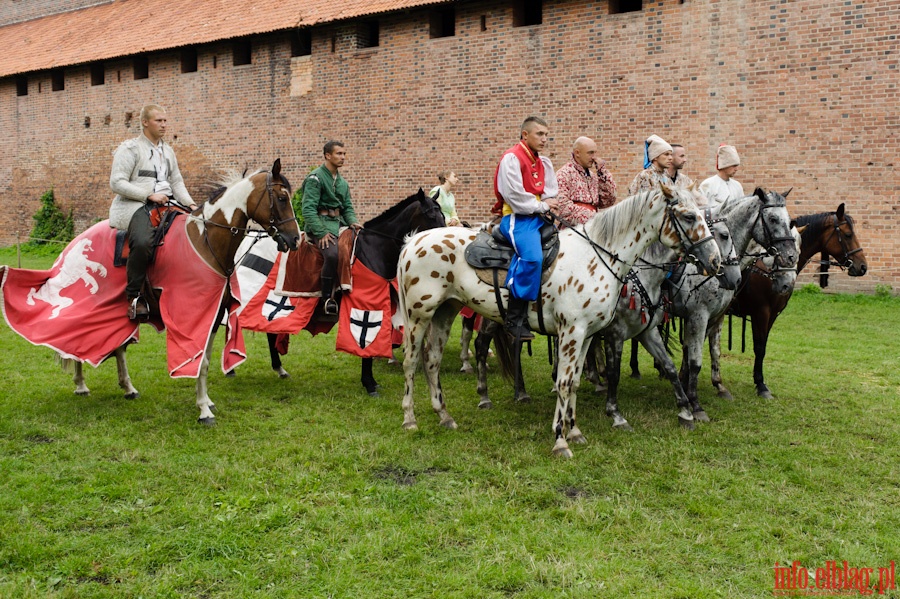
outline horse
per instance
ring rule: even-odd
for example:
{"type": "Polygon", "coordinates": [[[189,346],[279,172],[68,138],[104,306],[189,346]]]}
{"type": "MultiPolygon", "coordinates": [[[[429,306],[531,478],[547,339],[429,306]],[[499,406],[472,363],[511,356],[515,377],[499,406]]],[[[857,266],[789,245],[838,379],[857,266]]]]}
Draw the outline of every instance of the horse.
{"type": "MultiPolygon", "coordinates": [[[[393,280],[397,273],[397,263],[400,251],[407,236],[416,232],[446,226],[439,204],[420,189],[417,193],[412,195],[365,223],[358,233],[355,252],[360,262],[373,272],[388,281],[393,280]]],[[[379,385],[373,375],[373,357],[362,358],[361,383],[370,396],[377,396],[379,385]]],[[[290,374],[284,369],[276,344],[278,335],[268,332],[267,337],[270,354],[271,367],[284,379],[290,374]]],[[[317,309],[313,316],[313,321],[327,318],[321,310],[317,309]]],[[[327,325],[333,323],[332,316],[327,325]]]]}
{"type": "MultiPolygon", "coordinates": [[[[694,410],[699,407],[697,382],[702,363],[703,342],[709,337],[711,363],[711,380],[720,397],[731,398],[731,394],[723,384],[719,369],[720,337],[724,316],[735,292],[724,289],[716,278],[707,277],[697,272],[693,265],[687,265],[683,276],[671,294],[674,315],[682,318],[683,352],[680,373],[682,384],[694,410]]],[[[797,256],[794,237],[790,234],[791,221],[787,211],[784,194],[757,188],[754,194],[737,200],[729,200],[713,211],[713,216],[727,218],[736,253],[743,258],[752,237],[775,258],[775,264],[788,269],[796,264],[797,256]]]]}
{"type": "MultiPolygon", "coordinates": [[[[675,251],[659,243],[654,243],[642,254],[634,268],[627,276],[628,286],[622,289],[628,291],[618,303],[612,323],[600,333],[605,342],[607,393],[606,413],[612,420],[612,427],[623,430],[631,430],[631,426],[618,410],[617,397],[623,345],[627,339],[638,340],[654,358],[661,375],[668,379],[674,390],[680,426],[693,430],[695,419],[704,422],[710,420],[699,403],[691,403],[684,391],[676,369],[658,328],[666,317],[667,307],[664,301],[663,284],[674,266],[675,251]],[[630,296],[629,301],[623,301],[625,296],[630,296]]],[[[734,290],[742,278],[733,239],[725,217],[713,217],[710,209],[706,209],[706,221],[723,258],[722,267],[715,277],[722,289],[734,290]]]]}
{"type": "MultiPolygon", "coordinates": [[[[168,280],[160,274],[179,271],[192,272],[190,265],[199,265],[198,270],[219,282],[211,294],[200,295],[196,289],[187,288],[183,292],[167,287],[160,296],[160,324],[169,328],[169,361],[172,368],[173,339],[186,340],[201,350],[169,372],[174,376],[196,376],[196,404],[200,411],[199,422],[206,425],[215,425],[214,406],[208,394],[207,379],[210,355],[217,326],[231,303],[231,280],[236,252],[251,220],[261,225],[284,251],[299,248],[300,234],[291,204],[291,187],[286,177],[281,174],[281,161],[277,159],[270,170],[260,170],[242,178],[236,175],[190,215],[177,215],[148,273],[149,281],[165,284],[168,280]],[[203,339],[188,338],[191,330],[178,317],[179,306],[170,305],[175,296],[186,303],[214,295],[219,304],[211,307],[209,322],[201,324],[203,339]],[[177,255],[163,252],[162,247],[182,242],[184,251],[177,255]],[[185,235],[172,235],[176,227],[183,227],[185,235]],[[155,274],[162,278],[154,281],[155,274]]],[[[138,398],[139,393],[132,384],[125,360],[125,346],[136,339],[138,325],[127,318],[124,297],[124,269],[119,268],[117,274],[121,290],[112,281],[114,273],[98,272],[103,281],[97,288],[102,292],[108,280],[108,294],[115,296],[102,306],[104,320],[115,322],[117,334],[91,350],[96,358],[87,358],[81,349],[70,349],[78,343],[71,340],[59,343],[52,340],[41,343],[55,348],[64,360],[74,361],[75,395],[88,395],[90,391],[84,382],[82,362],[87,360],[96,366],[108,356],[115,355],[119,374],[119,383],[128,399],[138,398]]],[[[96,225],[83,235],[93,232],[109,247],[109,255],[103,257],[109,266],[113,263],[112,248],[115,244],[115,231],[104,221],[96,225]]],[[[97,333],[88,318],[78,332],[83,338],[97,333]]],[[[19,269],[10,269],[0,275],[6,285],[8,275],[19,269]]],[[[24,336],[12,319],[8,318],[12,328],[24,336]]],[[[5,300],[9,303],[11,289],[4,289],[5,300]]],[[[243,345],[239,335],[229,335],[229,341],[237,340],[243,345]]],[[[30,293],[29,298],[40,298],[37,293],[30,293]]],[[[67,251],[81,240],[80,235],[67,251]]]]}
{"type": "MultiPolygon", "coordinates": [[[[783,290],[770,279],[770,268],[758,263],[744,272],[744,283],[739,289],[731,306],[732,313],[751,319],[754,355],[755,355],[753,376],[758,397],[772,400],[773,394],[765,382],[763,368],[768,337],[778,315],[785,309],[792,294],[793,286],[783,290]]],[[[797,271],[801,271],[815,254],[823,253],[833,260],[833,264],[847,270],[851,277],[863,277],[867,271],[866,257],[857,237],[852,217],[845,212],[845,206],[842,202],[835,211],[801,216],[794,221],[798,227],[805,227],[802,232],[797,271]]]]}
{"type": "MultiPolygon", "coordinates": [[[[532,303],[528,311],[529,325],[559,336],[560,377],[557,383],[557,404],[552,422],[556,440],[552,453],[561,457],[573,457],[567,442],[584,443],[585,439],[576,423],[576,392],[587,347],[584,341],[609,323],[625,276],[642,251],[656,239],[684,254],[699,249],[697,257],[703,268],[716,272],[721,258],[716,245],[704,243],[711,234],[691,196],[680,190],[661,186],[653,190],[643,191],[600,213],[582,226],[561,231],[559,255],[548,271],[537,302],[532,303]]],[[[401,252],[398,271],[399,310],[404,320],[404,358],[405,390],[402,404],[405,430],[417,430],[413,399],[414,380],[419,361],[423,359],[433,407],[442,426],[454,430],[457,426],[447,410],[439,377],[440,362],[453,319],[464,304],[486,317],[499,322],[501,313],[492,285],[482,282],[465,260],[466,246],[475,240],[476,232],[457,227],[420,233],[412,238],[401,252]],[[426,333],[430,337],[426,348],[426,333]]],[[[507,290],[498,290],[501,296],[509,297],[507,290]]]]}

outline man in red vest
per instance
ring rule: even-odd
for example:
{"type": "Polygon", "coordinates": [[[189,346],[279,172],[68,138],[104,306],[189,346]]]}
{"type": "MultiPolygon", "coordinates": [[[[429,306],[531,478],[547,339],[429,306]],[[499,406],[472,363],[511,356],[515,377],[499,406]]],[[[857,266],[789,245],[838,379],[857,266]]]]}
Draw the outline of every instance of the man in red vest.
{"type": "Polygon", "coordinates": [[[504,153],[495,174],[494,188],[497,201],[493,210],[502,214],[500,231],[511,243],[515,251],[507,274],[506,285],[510,294],[507,310],[506,327],[515,339],[533,339],[528,324],[527,303],[538,299],[541,284],[542,254],[540,228],[544,220],[539,216],[556,207],[557,183],[554,169],[549,159],[538,154],[547,144],[549,130],[546,122],[539,117],[529,116],[520,127],[520,142],[504,153]]]}

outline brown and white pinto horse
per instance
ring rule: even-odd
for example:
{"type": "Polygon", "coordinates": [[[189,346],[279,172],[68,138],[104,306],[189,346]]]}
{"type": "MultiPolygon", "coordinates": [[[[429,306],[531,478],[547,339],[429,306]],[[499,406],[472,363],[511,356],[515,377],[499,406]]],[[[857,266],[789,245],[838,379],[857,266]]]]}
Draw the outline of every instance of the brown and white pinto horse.
{"type": "MultiPolygon", "coordinates": [[[[214,405],[208,396],[207,379],[210,353],[218,324],[232,300],[235,254],[251,220],[261,225],[284,251],[298,248],[300,234],[291,203],[291,185],[282,174],[280,160],[276,160],[271,171],[261,170],[244,177],[235,176],[192,214],[177,216],[148,273],[153,289],[162,289],[159,299],[160,313],[159,321],[169,329],[169,374],[196,378],[196,403],[200,411],[199,422],[209,425],[215,424],[214,405]],[[190,348],[183,362],[173,367],[173,345],[180,351],[175,339],[190,348]],[[202,315],[202,325],[194,326],[178,313],[187,307],[202,315]],[[177,286],[168,275],[180,272],[190,273],[179,277],[177,286]],[[192,277],[198,272],[202,282],[192,277]]],[[[89,390],[84,383],[82,361],[88,361],[96,366],[107,356],[116,355],[120,383],[129,399],[139,395],[130,380],[125,360],[125,347],[137,337],[137,324],[127,318],[124,297],[124,268],[112,269],[115,232],[104,222],[95,225],[76,239],[80,248],[91,235],[105,249],[95,252],[93,258],[111,266],[95,268],[98,282],[89,290],[91,296],[85,305],[101,305],[82,320],[75,320],[77,305],[60,317],[59,312],[46,319],[47,301],[34,302],[42,288],[35,290],[17,307],[18,323],[4,311],[12,328],[33,343],[53,347],[68,361],[74,361],[76,394],[87,395],[89,390]],[[80,326],[79,337],[100,339],[90,349],[77,339],[69,337],[48,339],[44,322],[48,325],[80,326]],[[23,322],[38,322],[38,327],[17,326],[23,322]]],[[[28,276],[25,271],[0,269],[0,279],[4,284],[4,299],[8,300],[19,290],[14,281],[28,276]]],[[[48,280],[49,272],[36,274],[48,280]]],[[[72,243],[63,255],[68,259],[72,243]]]]}
{"type": "MultiPolygon", "coordinates": [[[[763,367],[768,337],[777,317],[786,307],[793,291],[793,286],[782,293],[778,293],[774,285],[772,275],[758,262],[755,267],[744,271],[742,283],[731,306],[732,314],[751,317],[754,354],[755,358],[753,375],[758,396],[768,399],[774,397],[764,380],[763,367]]],[[[867,263],[863,250],[856,235],[853,220],[845,211],[845,206],[842,202],[835,211],[801,216],[793,221],[798,228],[805,227],[801,234],[801,244],[797,272],[801,271],[814,255],[822,253],[830,257],[835,265],[847,270],[850,276],[859,277],[867,273],[867,263]]]]}

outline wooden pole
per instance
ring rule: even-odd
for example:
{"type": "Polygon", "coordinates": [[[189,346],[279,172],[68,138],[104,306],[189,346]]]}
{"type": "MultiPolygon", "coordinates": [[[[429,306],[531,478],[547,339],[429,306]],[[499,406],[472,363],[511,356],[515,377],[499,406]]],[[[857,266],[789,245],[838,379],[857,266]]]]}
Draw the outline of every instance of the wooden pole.
{"type": "Polygon", "coordinates": [[[16,234],[16,238],[17,260],[18,268],[22,268],[21,259],[20,234],[19,231],[17,231],[16,234]]]}

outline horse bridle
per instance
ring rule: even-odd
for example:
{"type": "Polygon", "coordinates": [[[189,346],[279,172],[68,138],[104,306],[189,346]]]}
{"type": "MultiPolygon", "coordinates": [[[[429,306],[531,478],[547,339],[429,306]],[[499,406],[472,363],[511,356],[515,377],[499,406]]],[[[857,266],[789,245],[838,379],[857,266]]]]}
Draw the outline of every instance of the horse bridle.
{"type": "MultiPolygon", "coordinates": [[[[850,251],[847,243],[847,239],[841,231],[841,226],[845,224],[850,228],[851,236],[855,236],[852,221],[845,219],[839,222],[836,212],[833,212],[834,222],[832,230],[823,245],[827,245],[833,236],[837,235],[843,254],[843,259],[833,264],[842,268],[848,268],[852,266],[852,260],[851,256],[855,254],[863,251],[862,246],[850,251]]],[[[831,260],[827,263],[831,264],[831,260]]]]}
{"type": "MultiPolygon", "coordinates": [[[[692,243],[686,229],[680,223],[676,217],[674,212],[674,208],[679,202],[677,198],[673,196],[672,198],[666,198],[666,216],[661,223],[658,235],[658,239],[662,244],[662,231],[665,225],[666,219],[670,221],[680,237],[686,259],[695,264],[699,264],[700,260],[695,252],[695,249],[709,242],[714,242],[714,238],[711,233],[707,236],[697,241],[692,243]]],[[[720,266],[720,272],[722,267],[720,266]]]]}
{"type": "Polygon", "coordinates": [[[765,249],[765,255],[774,257],[773,265],[775,270],[788,270],[792,267],[783,265],[784,260],[775,244],[781,242],[786,242],[795,243],[793,236],[783,237],[774,237],[766,221],[763,217],[766,210],[780,208],[786,208],[786,203],[783,198],[780,198],[766,194],[765,201],[758,196],[754,196],[763,204],[757,214],[757,218],[751,228],[751,230],[755,229],[757,223],[761,223],[766,240],[765,249]]]}

